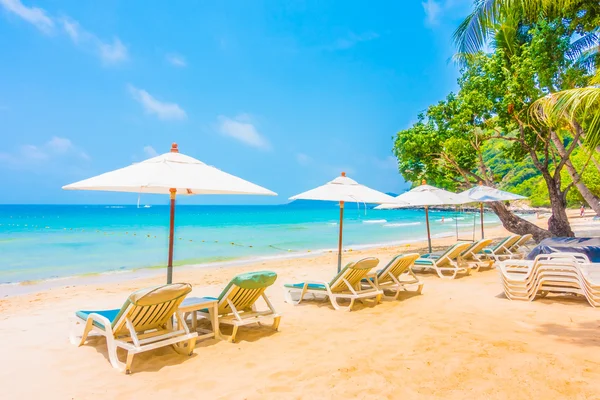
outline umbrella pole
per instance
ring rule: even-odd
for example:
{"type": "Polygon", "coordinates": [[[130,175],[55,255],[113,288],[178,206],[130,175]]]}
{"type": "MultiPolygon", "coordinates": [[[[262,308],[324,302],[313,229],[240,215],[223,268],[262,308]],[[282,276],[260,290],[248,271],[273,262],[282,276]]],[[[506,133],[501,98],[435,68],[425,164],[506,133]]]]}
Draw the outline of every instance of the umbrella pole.
{"type": "Polygon", "coordinates": [[[432,251],[431,238],[430,234],[429,215],[428,210],[428,206],[425,206],[426,224],[427,231],[428,243],[429,253],[433,252],[432,251]]]}
{"type": "Polygon", "coordinates": [[[484,211],[483,202],[480,202],[480,217],[481,233],[481,237],[483,240],[484,236],[484,211]]]}
{"type": "Polygon", "coordinates": [[[343,225],[344,205],[344,201],[340,201],[339,205],[340,209],[339,233],[338,250],[338,263],[337,268],[338,274],[341,270],[342,258],[342,247],[343,229],[343,225]]]}
{"type": "Polygon", "coordinates": [[[170,218],[169,241],[168,257],[167,276],[167,284],[172,284],[173,266],[173,259],[174,237],[175,208],[176,189],[172,188],[170,191],[170,218]]]}

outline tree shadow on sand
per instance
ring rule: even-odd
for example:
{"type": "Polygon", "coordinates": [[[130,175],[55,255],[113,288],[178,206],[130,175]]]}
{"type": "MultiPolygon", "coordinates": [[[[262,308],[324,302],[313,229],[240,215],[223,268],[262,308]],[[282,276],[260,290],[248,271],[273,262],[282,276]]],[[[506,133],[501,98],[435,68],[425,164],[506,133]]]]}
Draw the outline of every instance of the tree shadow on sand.
{"type": "Polygon", "coordinates": [[[535,330],[539,333],[556,337],[559,341],[576,345],[597,348],[600,346],[600,321],[588,321],[584,322],[566,324],[548,323],[540,326],[535,330]]]}

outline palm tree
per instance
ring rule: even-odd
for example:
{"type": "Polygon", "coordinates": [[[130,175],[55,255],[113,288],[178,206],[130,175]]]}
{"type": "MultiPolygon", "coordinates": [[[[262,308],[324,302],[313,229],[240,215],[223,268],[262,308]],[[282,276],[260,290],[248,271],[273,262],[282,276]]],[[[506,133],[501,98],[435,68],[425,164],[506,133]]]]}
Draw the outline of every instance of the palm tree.
{"type": "Polygon", "coordinates": [[[594,149],[600,146],[600,68],[599,68],[587,87],[566,90],[557,92],[537,100],[532,106],[532,114],[540,120],[551,126],[556,126],[558,121],[565,120],[572,124],[576,124],[580,121],[585,121],[585,143],[590,149],[594,149]]]}
{"type": "Polygon", "coordinates": [[[596,0],[474,0],[474,11],[461,23],[453,35],[453,39],[459,53],[470,54],[482,50],[497,33],[496,27],[507,19],[520,21],[523,25],[535,21],[541,17],[548,19],[560,18],[576,10],[582,9],[597,2],[596,0]]]}
{"type": "MultiPolygon", "coordinates": [[[[576,15],[583,10],[587,11],[588,16],[598,22],[600,8],[598,0],[475,0],[473,12],[462,22],[454,34],[453,39],[459,52],[454,58],[460,61],[468,59],[469,55],[482,50],[489,44],[503,48],[510,54],[514,52],[509,43],[515,43],[514,38],[519,27],[534,22],[540,18],[553,19],[576,15]]],[[[569,55],[591,70],[596,70],[595,76],[587,87],[571,89],[558,92],[537,100],[532,107],[532,112],[539,119],[548,123],[562,119],[574,124],[578,121],[586,121],[586,134],[585,143],[590,149],[594,149],[600,145],[600,106],[600,66],[597,61],[600,53],[600,28],[596,25],[587,32],[583,32],[571,43],[569,55]]]]}

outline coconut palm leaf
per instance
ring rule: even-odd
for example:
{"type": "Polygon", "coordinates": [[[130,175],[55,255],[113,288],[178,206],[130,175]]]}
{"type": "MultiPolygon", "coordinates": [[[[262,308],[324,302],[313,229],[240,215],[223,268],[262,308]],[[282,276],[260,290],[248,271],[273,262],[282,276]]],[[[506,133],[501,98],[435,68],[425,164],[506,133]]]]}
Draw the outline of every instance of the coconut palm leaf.
{"type": "Polygon", "coordinates": [[[592,81],[592,86],[581,88],[566,90],[554,93],[538,100],[531,105],[531,114],[540,121],[550,126],[559,126],[561,122],[566,120],[572,122],[576,121],[585,123],[585,143],[589,148],[593,149],[600,145],[600,68],[592,81]]]}
{"type": "Polygon", "coordinates": [[[533,21],[541,17],[551,19],[565,15],[565,11],[583,4],[584,0],[475,0],[473,12],[459,25],[453,36],[453,40],[460,53],[473,53],[482,50],[494,34],[494,26],[499,23],[508,15],[519,15],[524,22],[533,21]]]}

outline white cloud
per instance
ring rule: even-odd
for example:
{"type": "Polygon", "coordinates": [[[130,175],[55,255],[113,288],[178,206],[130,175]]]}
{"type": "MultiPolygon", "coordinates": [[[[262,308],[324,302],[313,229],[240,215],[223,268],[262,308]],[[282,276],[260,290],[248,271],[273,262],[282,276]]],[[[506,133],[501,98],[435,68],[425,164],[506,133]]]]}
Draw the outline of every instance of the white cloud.
{"type": "Polygon", "coordinates": [[[149,157],[154,157],[158,156],[158,152],[151,146],[148,145],[143,148],[144,153],[149,157]]]}
{"type": "Polygon", "coordinates": [[[81,34],[81,28],[78,22],[67,18],[62,18],[60,22],[61,22],[65,31],[72,41],[77,44],[79,42],[81,34]]]}
{"type": "Polygon", "coordinates": [[[442,10],[441,4],[434,0],[427,0],[426,2],[422,2],[422,5],[425,12],[426,18],[426,24],[430,26],[437,25],[439,21],[439,17],[442,10]]]}
{"type": "Polygon", "coordinates": [[[303,166],[309,165],[312,161],[312,158],[309,156],[303,153],[299,153],[296,155],[296,159],[299,164],[303,166]]]}
{"type": "Polygon", "coordinates": [[[124,61],[128,59],[128,51],[126,46],[115,36],[112,43],[105,43],[100,41],[98,42],[99,54],[102,60],[106,64],[115,64],[124,61]]]}
{"type": "Polygon", "coordinates": [[[67,17],[62,17],[60,21],[65,32],[75,44],[83,47],[95,54],[100,58],[105,65],[113,65],[127,60],[129,56],[127,47],[117,37],[113,38],[112,43],[103,41],[93,34],[82,28],[79,22],[67,17]]]}
{"type": "Polygon", "coordinates": [[[174,103],[161,102],[155,98],[146,91],[135,87],[131,85],[128,85],[128,89],[134,99],[142,105],[146,113],[155,115],[162,120],[182,120],[187,118],[187,114],[178,104],[174,103]]]}
{"type": "Polygon", "coordinates": [[[73,145],[71,141],[67,138],[53,137],[46,145],[50,150],[55,152],[59,154],[63,154],[73,149],[73,145]]]}
{"type": "Polygon", "coordinates": [[[187,63],[185,59],[182,55],[181,55],[173,53],[166,55],[166,60],[173,66],[182,68],[187,66],[187,63]]]}
{"type": "Polygon", "coordinates": [[[241,114],[233,118],[231,118],[224,116],[218,116],[218,128],[221,134],[231,137],[244,143],[250,146],[265,150],[269,150],[271,147],[269,143],[258,131],[247,114],[241,114]]]}
{"type": "Polygon", "coordinates": [[[38,167],[45,162],[53,161],[62,158],[77,159],[89,162],[90,158],[87,153],[75,145],[68,138],[53,137],[48,141],[41,145],[26,144],[19,147],[14,152],[0,152],[0,162],[7,164],[12,167],[17,168],[25,168],[38,167]]]}
{"type": "Polygon", "coordinates": [[[378,38],[379,34],[372,32],[365,32],[360,34],[356,34],[351,32],[345,37],[337,39],[333,45],[328,48],[331,50],[341,50],[348,49],[358,44],[358,43],[370,41],[378,38]]]}
{"type": "Polygon", "coordinates": [[[0,4],[8,11],[18,16],[33,25],[41,31],[47,34],[53,30],[54,24],[52,18],[47,15],[45,10],[37,7],[28,7],[22,4],[20,0],[0,0],[0,4]]]}

